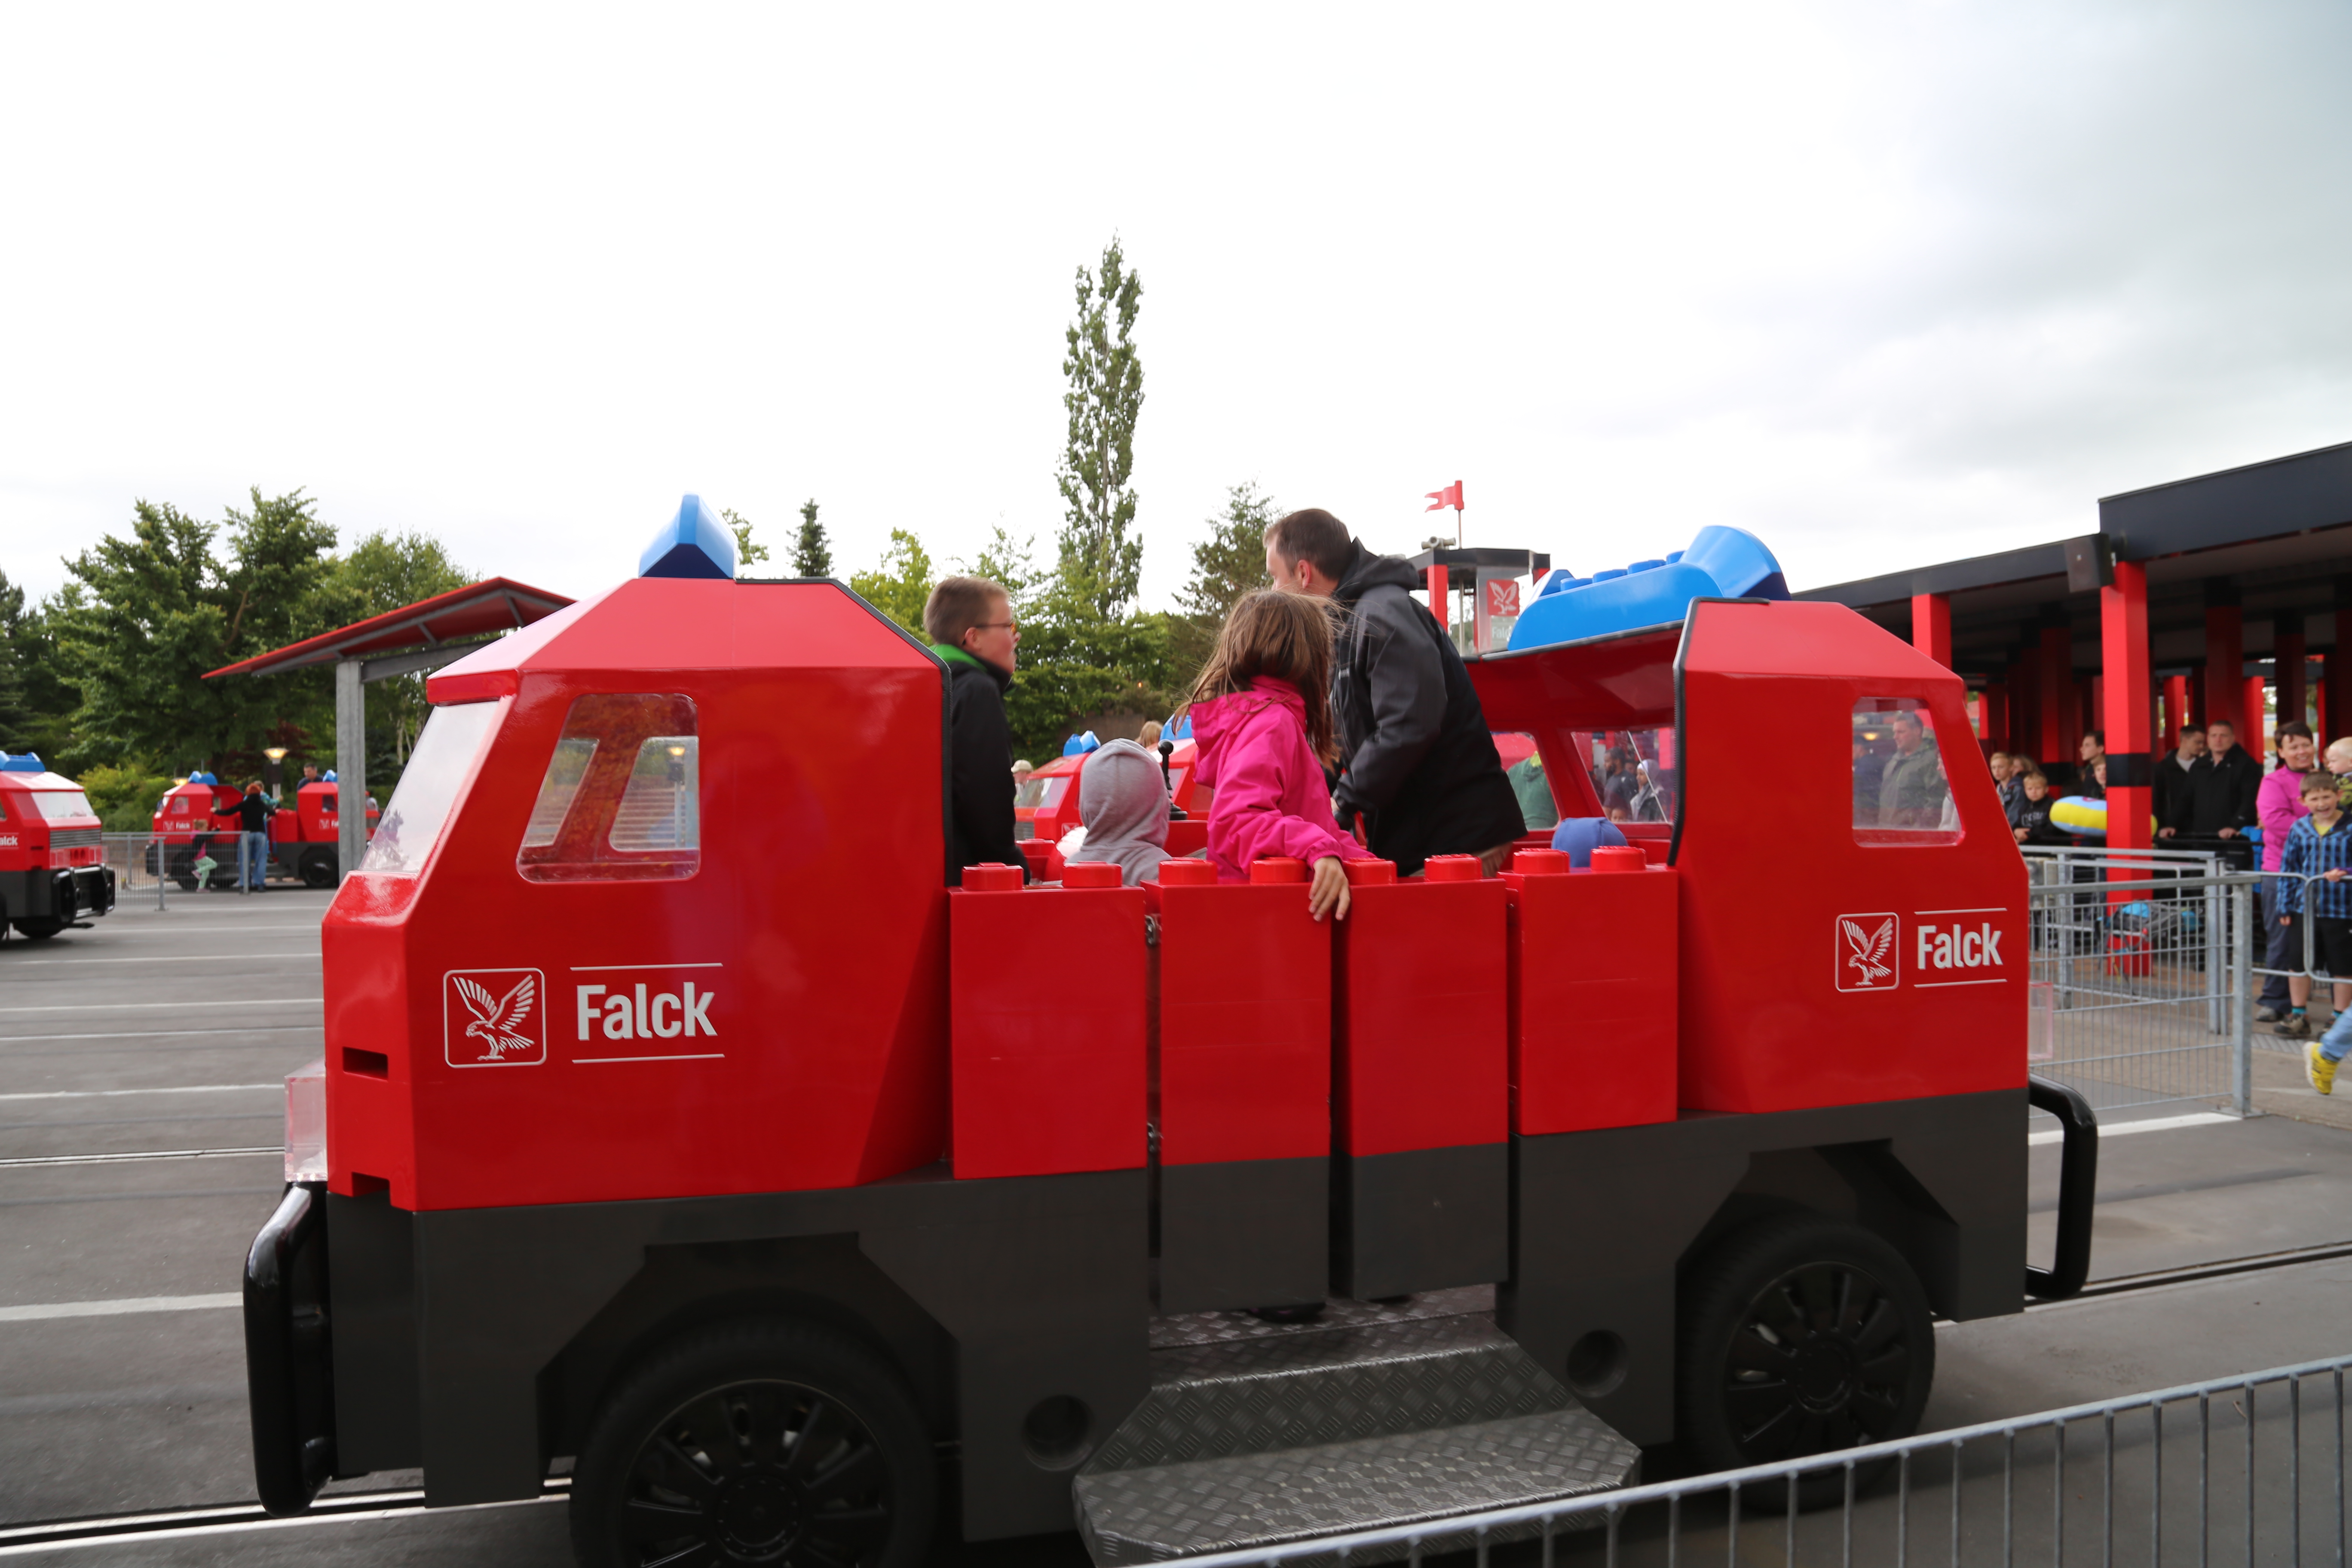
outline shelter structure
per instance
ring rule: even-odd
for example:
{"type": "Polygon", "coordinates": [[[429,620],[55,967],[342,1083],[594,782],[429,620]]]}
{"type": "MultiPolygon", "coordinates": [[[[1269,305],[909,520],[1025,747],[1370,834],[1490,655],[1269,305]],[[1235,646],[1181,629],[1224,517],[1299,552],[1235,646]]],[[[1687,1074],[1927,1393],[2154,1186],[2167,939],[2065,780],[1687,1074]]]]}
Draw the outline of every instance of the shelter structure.
{"type": "MultiPolygon", "coordinates": [[[[206,679],[284,672],[330,663],[335,667],[338,799],[366,800],[364,685],[397,676],[433,670],[467,654],[496,636],[532,624],[571,605],[571,599],[499,577],[449,591],[207,673],[206,679]]],[[[355,870],[367,845],[366,813],[362,810],[338,812],[338,858],[341,876],[355,870]]]]}
{"type": "Polygon", "coordinates": [[[2102,498],[2096,533],[1806,591],[1794,597],[1845,604],[1895,632],[1965,679],[1977,697],[1978,737],[1986,747],[2025,753],[2050,766],[2073,767],[2085,730],[2105,731],[2112,846],[2147,848],[2153,772],[2180,724],[2229,720],[2259,752],[2267,712],[2312,720],[2324,739],[2352,734],[2352,442],[2102,498]]]}

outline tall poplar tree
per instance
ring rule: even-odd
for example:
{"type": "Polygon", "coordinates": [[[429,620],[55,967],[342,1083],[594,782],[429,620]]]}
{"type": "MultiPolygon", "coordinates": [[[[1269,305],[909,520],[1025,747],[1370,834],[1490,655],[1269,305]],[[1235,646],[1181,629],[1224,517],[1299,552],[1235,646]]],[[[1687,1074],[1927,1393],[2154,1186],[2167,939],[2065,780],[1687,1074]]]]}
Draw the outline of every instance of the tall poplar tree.
{"type": "Polygon", "coordinates": [[[833,575],[833,563],[825,530],[818,520],[819,505],[812,497],[801,508],[801,523],[792,554],[794,574],[803,578],[825,578],[833,575]]]}
{"type": "Polygon", "coordinates": [[[1066,447],[1056,478],[1066,510],[1059,543],[1059,574],[1067,591],[1104,617],[1115,616],[1137,596],[1142,544],[1129,535],[1137,506],[1132,482],[1134,434],[1143,398],[1141,366],[1131,337],[1142,289],[1139,277],[1126,267],[1119,242],[1114,236],[1094,273],[1081,265],[1076,279],[1076,317],[1066,331],[1066,447]]]}

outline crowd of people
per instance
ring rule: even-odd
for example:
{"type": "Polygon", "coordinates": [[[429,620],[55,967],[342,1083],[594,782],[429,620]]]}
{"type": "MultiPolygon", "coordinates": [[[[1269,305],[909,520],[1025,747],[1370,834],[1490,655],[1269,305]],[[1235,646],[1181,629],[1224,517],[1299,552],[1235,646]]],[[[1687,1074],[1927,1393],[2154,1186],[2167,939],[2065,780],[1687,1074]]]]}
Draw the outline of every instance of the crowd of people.
{"type": "MultiPolygon", "coordinates": [[[[1317,920],[1347,915],[1347,861],[1378,857],[1409,877],[1435,855],[1475,855],[1490,873],[1500,867],[1527,826],[1521,782],[1508,777],[1458,650],[1428,610],[1411,596],[1420,579],[1402,559],[1372,553],[1328,511],[1310,508],[1276,520],[1265,535],[1270,588],[1245,593],[1231,609],[1186,704],[1197,749],[1193,806],[1207,803],[1207,856],[1223,880],[1246,880],[1251,862],[1269,855],[1298,858],[1309,869],[1308,908],[1317,920]]],[[[1006,590],[985,578],[950,577],[933,589],[924,616],[934,650],[950,669],[948,880],[958,885],[968,866],[1023,866],[1015,835],[1016,774],[1003,699],[1017,670],[1019,627],[1006,590]]],[[[1170,803],[1160,762],[1147,743],[1117,740],[1094,752],[1080,776],[1079,815],[1087,831],[1073,858],[1118,864],[1129,884],[1153,879],[1163,855],[1170,803]]],[[[1644,808],[1636,790],[1623,803],[1630,816],[1644,808]]]]}

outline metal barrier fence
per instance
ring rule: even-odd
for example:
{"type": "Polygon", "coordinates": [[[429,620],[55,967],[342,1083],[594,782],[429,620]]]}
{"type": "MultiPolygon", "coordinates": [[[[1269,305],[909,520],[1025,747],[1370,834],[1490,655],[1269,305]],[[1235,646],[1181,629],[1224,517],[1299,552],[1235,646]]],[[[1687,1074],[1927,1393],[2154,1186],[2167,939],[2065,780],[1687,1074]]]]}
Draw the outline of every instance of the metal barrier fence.
{"type": "Polygon", "coordinates": [[[1511,1559],[1551,1566],[1565,1558],[1607,1564],[1713,1563],[1880,1564],[1990,1564],[2143,1562],[2149,1563],[2346,1563],[2346,1356],[1985,1423],[1818,1457],[1265,1548],[1188,1558],[1191,1568],[1354,1565],[1471,1553],[1483,1568],[1496,1547],[1526,1541],[1511,1559]]]}
{"type": "Polygon", "coordinates": [[[2227,1104],[2242,1115],[2252,1108],[2252,934],[2258,927],[2254,876],[2204,863],[2160,866],[2076,857],[2042,858],[2032,866],[2029,1060],[2034,1069],[2074,1087],[2100,1111],[2179,1100],[2227,1104]]]}
{"type": "MultiPolygon", "coordinates": [[[[167,909],[169,893],[207,890],[248,891],[254,868],[243,834],[214,834],[200,845],[183,835],[177,841],[142,833],[106,833],[102,835],[103,862],[116,871],[118,901],[152,896],[158,910],[167,909]],[[235,842],[232,849],[221,839],[235,842]]],[[[261,879],[284,871],[265,859],[260,870],[261,879]]]]}

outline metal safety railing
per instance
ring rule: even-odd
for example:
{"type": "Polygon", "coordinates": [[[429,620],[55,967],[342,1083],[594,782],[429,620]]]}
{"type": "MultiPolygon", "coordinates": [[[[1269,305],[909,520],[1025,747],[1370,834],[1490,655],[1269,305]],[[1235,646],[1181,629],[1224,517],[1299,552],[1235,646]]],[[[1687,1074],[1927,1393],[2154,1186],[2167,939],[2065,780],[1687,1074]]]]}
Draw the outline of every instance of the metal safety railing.
{"type": "Polygon", "coordinates": [[[1512,1560],[1629,1564],[1886,1564],[2165,1563],[2346,1563],[2346,1382],[2349,1355],[2084,1404],[1827,1454],[1578,1497],[1189,1559],[1192,1568],[1371,1564],[1472,1552],[1482,1568],[1503,1544],[1539,1542],[1539,1553],[1516,1549],[1512,1560]]]}
{"type": "Polygon", "coordinates": [[[105,864],[115,869],[118,900],[152,895],[156,909],[166,909],[170,891],[221,890],[247,892],[273,876],[284,877],[288,871],[267,847],[256,847],[246,834],[228,832],[209,832],[196,835],[159,836],[149,833],[108,833],[101,835],[105,864]]]}
{"type": "Polygon", "coordinates": [[[2242,1114],[2251,1111],[2252,934],[2259,927],[2254,874],[2178,862],[2152,871],[2143,864],[2051,857],[2032,865],[2038,879],[2030,889],[2029,1061],[2034,1070],[2073,1086],[2102,1111],[2179,1100],[2225,1104],[2242,1114]]]}

